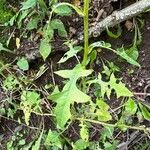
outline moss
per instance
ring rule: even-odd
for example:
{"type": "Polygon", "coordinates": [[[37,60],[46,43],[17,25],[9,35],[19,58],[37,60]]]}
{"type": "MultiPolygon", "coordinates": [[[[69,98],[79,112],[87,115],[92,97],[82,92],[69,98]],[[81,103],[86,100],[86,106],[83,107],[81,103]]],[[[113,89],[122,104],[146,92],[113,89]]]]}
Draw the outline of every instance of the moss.
{"type": "Polygon", "coordinates": [[[0,0],[0,24],[3,24],[7,22],[8,20],[9,22],[9,20],[13,15],[12,11],[7,8],[6,4],[6,0],[0,0]]]}

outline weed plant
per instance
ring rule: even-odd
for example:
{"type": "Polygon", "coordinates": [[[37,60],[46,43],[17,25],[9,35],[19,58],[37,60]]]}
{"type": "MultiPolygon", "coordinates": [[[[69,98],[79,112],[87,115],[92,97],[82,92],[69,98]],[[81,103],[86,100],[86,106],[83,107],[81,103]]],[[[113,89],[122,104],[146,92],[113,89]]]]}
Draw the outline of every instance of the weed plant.
{"type": "MultiPolygon", "coordinates": [[[[106,43],[105,41],[98,41],[89,44],[89,38],[88,34],[89,26],[89,0],[84,0],[83,9],[82,7],[78,7],[70,3],[63,2],[61,3],[56,0],[52,0],[47,3],[43,0],[28,0],[24,2],[23,1],[21,9],[4,25],[9,26],[14,26],[21,31],[23,27],[26,32],[31,32],[35,30],[43,34],[40,43],[39,52],[43,59],[44,64],[40,66],[38,72],[29,78],[26,73],[29,69],[29,63],[26,57],[18,57],[12,64],[2,61],[0,63],[0,74],[3,79],[1,87],[6,95],[9,95],[6,98],[1,100],[1,109],[0,114],[2,118],[13,120],[21,125],[25,126],[27,129],[36,130],[37,133],[29,143],[25,135],[28,134],[29,130],[22,132],[22,130],[17,129],[13,136],[6,143],[7,149],[28,149],[37,150],[42,148],[55,150],[60,149],[68,149],[68,145],[74,150],[82,150],[87,149],[94,150],[98,149],[115,150],[120,141],[115,138],[115,132],[119,130],[120,132],[124,133],[131,129],[133,130],[137,130],[150,134],[150,129],[140,125],[139,123],[135,124],[134,119],[136,116],[140,121],[140,118],[145,120],[150,121],[150,109],[149,105],[137,102],[132,91],[129,90],[121,80],[122,79],[116,77],[116,73],[120,70],[113,62],[108,62],[107,65],[103,62],[103,71],[97,74],[92,68],[92,64],[96,62],[97,54],[96,48],[99,48],[106,51],[111,51],[129,63],[137,67],[141,67],[137,60],[138,54],[137,47],[137,43],[140,33],[138,27],[135,30],[135,37],[133,46],[127,50],[123,47],[117,49],[113,49],[110,43],[106,43]],[[64,56],[57,62],[62,65],[74,57],[78,62],[74,68],[58,70],[53,73],[53,76],[57,75],[64,79],[61,85],[56,85],[55,82],[47,84],[41,88],[34,85],[34,81],[43,75],[48,69],[46,63],[47,59],[54,50],[52,46],[55,32],[62,38],[66,39],[68,34],[63,23],[60,18],[63,16],[69,16],[74,12],[84,19],[84,47],[75,45],[70,41],[66,40],[65,44],[66,44],[69,50],[65,52],[64,56]],[[77,131],[78,139],[75,141],[64,134],[71,126],[72,128],[74,122],[78,123],[79,131],[77,131]],[[100,135],[97,141],[91,141],[91,132],[96,126],[98,126],[100,135]],[[45,128],[44,118],[49,116],[54,125],[54,128],[45,128]],[[32,114],[42,118],[38,126],[32,126],[32,114]],[[111,105],[112,97],[116,99],[116,101],[120,101],[120,105],[114,111],[111,105]],[[14,63],[21,75],[17,75],[12,68],[14,63]],[[83,53],[83,61],[78,58],[78,52],[83,53]],[[19,115],[15,121],[15,116],[19,111],[23,112],[23,116],[19,115]],[[106,78],[103,77],[104,74],[106,78]]],[[[0,47],[0,51],[7,53],[9,52],[14,53],[1,44],[0,47]]],[[[19,50],[20,47],[20,40],[23,35],[16,38],[16,45],[19,50]]],[[[107,28],[108,35],[113,35],[107,28]]],[[[8,44],[11,37],[9,37],[8,44]]]]}

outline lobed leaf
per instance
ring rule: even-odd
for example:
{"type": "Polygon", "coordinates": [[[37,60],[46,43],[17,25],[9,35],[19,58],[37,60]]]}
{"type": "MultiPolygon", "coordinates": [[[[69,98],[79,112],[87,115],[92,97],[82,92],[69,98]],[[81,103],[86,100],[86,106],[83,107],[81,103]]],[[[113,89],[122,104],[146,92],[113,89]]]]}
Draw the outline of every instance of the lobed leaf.
{"type": "Polygon", "coordinates": [[[89,81],[89,84],[96,83],[98,83],[100,85],[101,89],[101,96],[104,97],[105,93],[109,99],[110,97],[110,96],[112,92],[112,90],[115,90],[115,92],[117,96],[117,98],[121,97],[122,96],[127,97],[131,97],[133,96],[132,92],[128,90],[129,89],[125,87],[125,83],[124,85],[121,81],[117,83],[117,79],[115,77],[113,73],[112,73],[110,77],[110,80],[107,82],[102,81],[101,73],[100,75],[99,73],[98,79],[96,79],[89,81]]]}
{"type": "Polygon", "coordinates": [[[74,48],[72,44],[67,45],[69,46],[69,51],[67,51],[64,55],[59,61],[58,63],[63,63],[67,61],[69,59],[75,56],[76,56],[77,53],[82,50],[82,47],[80,46],[75,46],[74,48]]]}
{"type": "Polygon", "coordinates": [[[56,102],[57,104],[55,108],[54,113],[55,113],[58,125],[61,128],[65,127],[64,126],[71,117],[70,106],[72,104],[74,104],[74,102],[80,103],[84,103],[89,101],[90,99],[90,97],[78,89],[76,85],[77,80],[81,77],[86,76],[87,76],[92,73],[92,70],[88,70],[84,69],[81,65],[77,65],[73,70],[62,70],[55,72],[55,73],[64,78],[69,78],[69,80],[66,84],[61,92],[55,94],[55,93],[49,96],[48,98],[56,102]]]}
{"type": "Polygon", "coordinates": [[[114,52],[123,58],[129,63],[136,66],[140,67],[140,64],[128,55],[125,51],[123,47],[122,48],[118,48],[117,51],[114,52]]]}

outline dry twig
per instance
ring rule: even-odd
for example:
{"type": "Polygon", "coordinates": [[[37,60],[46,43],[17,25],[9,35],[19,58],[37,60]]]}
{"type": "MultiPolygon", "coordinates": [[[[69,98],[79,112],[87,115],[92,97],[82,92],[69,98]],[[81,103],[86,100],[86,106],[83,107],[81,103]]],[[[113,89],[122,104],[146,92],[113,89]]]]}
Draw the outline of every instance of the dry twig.
{"type": "MultiPolygon", "coordinates": [[[[112,27],[119,23],[120,23],[128,19],[138,15],[146,10],[150,8],[150,0],[141,0],[137,2],[119,11],[115,11],[109,16],[104,19],[96,24],[96,25],[90,28],[89,29],[89,37],[98,37],[101,33],[103,31],[107,28],[105,27],[112,27]]],[[[78,35],[77,40],[75,40],[75,43],[79,43],[83,41],[83,33],[78,33],[80,34],[76,34],[78,35]]]]}

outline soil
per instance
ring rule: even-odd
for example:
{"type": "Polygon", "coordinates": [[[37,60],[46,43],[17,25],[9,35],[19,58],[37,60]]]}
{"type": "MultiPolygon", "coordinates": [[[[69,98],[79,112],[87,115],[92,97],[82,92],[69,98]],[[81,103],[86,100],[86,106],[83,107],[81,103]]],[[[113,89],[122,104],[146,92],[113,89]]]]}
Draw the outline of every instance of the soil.
{"type": "MultiPolygon", "coordinates": [[[[150,58],[149,60],[150,54],[150,14],[146,12],[143,17],[145,24],[141,30],[142,36],[142,42],[139,47],[139,56],[138,61],[142,67],[137,68],[130,65],[121,60],[115,55],[110,52],[108,54],[107,50],[102,50],[98,55],[97,59],[99,63],[94,65],[93,67],[97,73],[102,69],[102,63],[101,59],[104,61],[108,60],[113,62],[121,68],[121,75],[123,78],[124,82],[135,94],[135,98],[139,101],[143,103],[150,104],[150,97],[146,95],[142,95],[141,93],[150,93],[150,58]],[[133,73],[129,73],[129,72],[133,70],[133,73]]],[[[60,50],[61,48],[60,43],[62,42],[56,40],[56,45],[59,45],[55,53],[54,51],[48,59],[47,58],[46,65],[48,66],[48,70],[39,78],[34,83],[39,87],[41,87],[47,83],[53,83],[53,72],[59,69],[73,68],[76,63],[76,59],[69,60],[65,65],[60,65],[56,63],[63,56],[64,52],[60,50]]],[[[99,40],[99,39],[111,43],[113,48],[121,47],[122,45],[127,46],[131,44],[133,40],[134,31],[128,31],[125,27],[123,22],[121,25],[123,29],[123,34],[117,39],[113,39],[107,36],[105,31],[101,35],[101,36],[95,39],[94,38],[90,40],[91,42],[99,40]]],[[[14,133],[19,124],[12,120],[8,120],[2,117],[0,119],[1,124],[0,127],[0,143],[3,145],[14,133]]],[[[63,134],[74,141],[79,138],[79,127],[78,122],[75,122],[70,125],[68,130],[63,134]]],[[[26,39],[22,39],[24,40],[24,44],[19,51],[21,52],[17,54],[17,56],[24,55],[28,55],[25,50],[22,54],[22,49],[26,49],[30,50],[38,48],[38,42],[32,43],[26,39]]],[[[36,56],[30,60],[30,69],[28,73],[30,74],[30,71],[37,71],[39,67],[43,64],[42,58],[36,57],[37,53],[36,56]]],[[[101,131],[100,127],[94,124],[93,123],[91,130],[91,134],[90,140],[95,141],[98,139],[101,131]]],[[[21,125],[19,130],[29,130],[30,135],[28,135],[27,141],[29,141],[36,136],[36,129],[28,129],[25,125],[21,125]]],[[[44,117],[45,129],[55,129],[52,118],[48,117],[44,117]]],[[[31,120],[33,127],[39,127],[42,117],[33,115],[31,120]]],[[[122,141],[126,141],[128,133],[121,134],[116,133],[118,139],[122,141]]],[[[113,109],[117,108],[120,103],[114,99],[110,102],[113,109]]],[[[120,0],[117,4],[117,10],[120,6],[124,7],[128,2],[124,0],[125,1],[120,0]]],[[[54,76],[56,84],[62,84],[62,80],[58,76],[54,76]]],[[[0,100],[2,100],[5,96],[0,88],[0,100]]],[[[150,125],[147,121],[142,123],[148,127],[150,127],[150,125]]],[[[109,8],[109,9],[113,8],[114,2],[109,8]]],[[[6,149],[2,146],[0,149],[6,149]]],[[[79,59],[83,56],[80,55],[79,59]]],[[[130,132],[133,133],[132,129],[130,132]]],[[[118,72],[118,77],[120,74],[118,72]]],[[[38,51],[34,51],[35,53],[38,51]]],[[[129,148],[132,149],[133,147],[129,148]]],[[[15,56],[14,55],[13,60],[15,56]]]]}
{"type": "MultiPolygon", "coordinates": [[[[126,79],[126,84],[134,91],[132,92],[141,93],[148,93],[150,92],[148,86],[149,88],[150,80],[150,58],[149,60],[150,52],[150,41],[149,43],[150,35],[150,14],[145,14],[144,17],[145,22],[144,29],[141,31],[142,35],[142,42],[139,48],[139,62],[141,66],[141,68],[137,69],[136,68],[134,72],[131,76],[127,76],[124,72],[124,79],[126,79]]],[[[150,101],[146,101],[149,103],[150,101]]]]}

